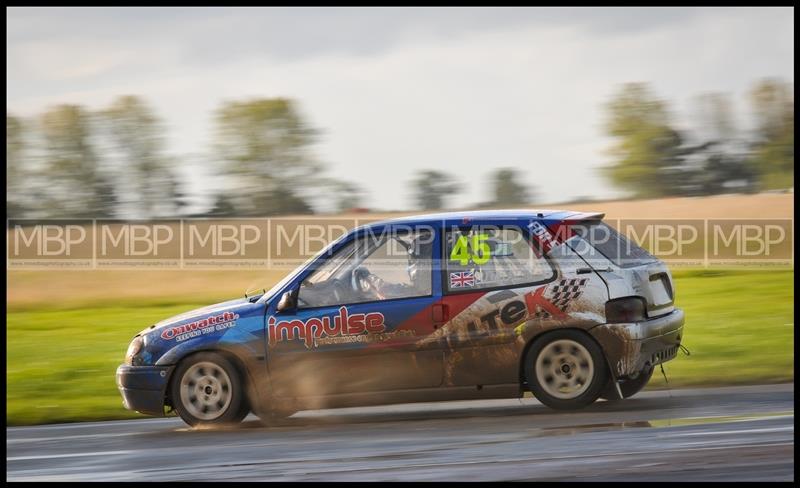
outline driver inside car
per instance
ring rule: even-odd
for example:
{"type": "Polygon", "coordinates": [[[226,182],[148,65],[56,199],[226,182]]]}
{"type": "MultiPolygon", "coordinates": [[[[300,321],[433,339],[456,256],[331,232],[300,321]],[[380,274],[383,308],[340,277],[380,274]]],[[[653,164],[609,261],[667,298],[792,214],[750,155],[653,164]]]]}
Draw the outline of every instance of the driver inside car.
{"type": "Polygon", "coordinates": [[[397,298],[429,295],[431,291],[431,264],[433,244],[430,233],[425,232],[405,237],[394,235],[372,247],[366,241],[350,243],[307,279],[302,283],[298,298],[298,307],[303,308],[310,308],[397,298]],[[389,252],[392,247],[395,252],[389,252]]]}
{"type": "Polygon", "coordinates": [[[423,235],[415,238],[409,243],[397,238],[398,242],[405,247],[408,254],[408,263],[406,267],[406,271],[408,278],[405,282],[393,283],[386,280],[375,274],[371,273],[361,265],[353,271],[354,281],[361,294],[363,299],[376,298],[380,300],[426,295],[430,293],[430,275],[432,252],[432,243],[430,237],[423,235]],[[371,292],[373,297],[368,296],[371,292]]]}

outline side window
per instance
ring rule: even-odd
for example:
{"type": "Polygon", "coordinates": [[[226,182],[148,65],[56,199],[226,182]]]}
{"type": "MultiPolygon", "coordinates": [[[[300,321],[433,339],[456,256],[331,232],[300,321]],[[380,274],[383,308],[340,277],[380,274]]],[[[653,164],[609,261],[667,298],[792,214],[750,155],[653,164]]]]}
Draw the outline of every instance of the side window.
{"type": "Polygon", "coordinates": [[[586,251],[585,255],[589,258],[590,264],[601,268],[603,259],[597,257],[597,252],[618,266],[625,268],[639,266],[656,261],[655,257],[632,241],[627,239],[605,223],[598,221],[589,221],[577,224],[571,227],[590,246],[584,246],[586,251]]]}
{"type": "Polygon", "coordinates": [[[411,297],[431,296],[431,263],[433,244],[433,234],[428,230],[388,232],[378,235],[366,235],[351,242],[340,250],[302,282],[298,296],[298,308],[332,306],[411,297]]]}
{"type": "Polygon", "coordinates": [[[534,252],[530,243],[518,227],[508,226],[500,227],[483,226],[466,229],[451,228],[445,235],[445,255],[446,263],[445,286],[447,291],[460,291],[529,284],[546,281],[552,278],[555,272],[548,261],[534,252]]]}

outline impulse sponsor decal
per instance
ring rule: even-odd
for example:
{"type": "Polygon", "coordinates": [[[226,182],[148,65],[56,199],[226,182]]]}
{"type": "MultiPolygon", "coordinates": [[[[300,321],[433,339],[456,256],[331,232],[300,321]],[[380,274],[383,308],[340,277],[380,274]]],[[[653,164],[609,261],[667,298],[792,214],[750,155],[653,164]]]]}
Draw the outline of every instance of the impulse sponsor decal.
{"type": "Polygon", "coordinates": [[[219,315],[206,317],[206,318],[189,323],[165,329],[161,334],[162,339],[169,340],[174,338],[178,342],[209,333],[224,330],[235,326],[239,315],[227,311],[219,315]]]}
{"type": "Polygon", "coordinates": [[[313,317],[304,321],[299,319],[279,321],[274,317],[269,317],[268,322],[270,346],[280,341],[285,340],[303,339],[307,348],[316,347],[319,343],[362,342],[364,337],[375,334],[379,334],[385,331],[384,314],[377,312],[362,314],[350,314],[346,306],[342,306],[335,316],[313,317]]]}

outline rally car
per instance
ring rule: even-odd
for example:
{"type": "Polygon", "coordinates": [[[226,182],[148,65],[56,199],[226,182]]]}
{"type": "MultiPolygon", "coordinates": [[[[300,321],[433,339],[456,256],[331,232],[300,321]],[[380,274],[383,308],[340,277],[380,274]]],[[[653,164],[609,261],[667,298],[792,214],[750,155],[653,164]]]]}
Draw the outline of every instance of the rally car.
{"type": "Polygon", "coordinates": [[[428,401],[519,397],[529,390],[540,402],[555,409],[578,409],[599,399],[620,400],[635,394],[647,384],[656,365],[675,358],[681,342],[684,313],[674,306],[674,283],[666,265],[603,222],[601,213],[520,210],[447,213],[401,218],[357,227],[331,244],[268,291],[188,312],[152,325],[135,336],[115,377],[126,408],[161,417],[174,410],[189,425],[235,423],[252,411],[267,422],[307,409],[428,401]]]}

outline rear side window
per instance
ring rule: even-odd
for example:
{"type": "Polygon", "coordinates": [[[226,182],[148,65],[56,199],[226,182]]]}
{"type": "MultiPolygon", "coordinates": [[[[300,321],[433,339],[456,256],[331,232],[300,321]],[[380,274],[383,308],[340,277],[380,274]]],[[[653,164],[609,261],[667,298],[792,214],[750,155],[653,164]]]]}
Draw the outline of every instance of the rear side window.
{"type": "Polygon", "coordinates": [[[476,290],[538,283],[548,281],[554,277],[555,272],[548,261],[534,253],[531,244],[518,227],[510,226],[499,227],[489,226],[475,226],[468,229],[451,229],[445,233],[445,271],[444,288],[449,292],[476,290]]]}
{"type": "Polygon", "coordinates": [[[592,245],[583,250],[585,255],[589,254],[589,260],[594,252],[598,252],[619,267],[626,268],[639,266],[657,261],[655,257],[635,243],[627,239],[605,223],[598,221],[592,221],[572,225],[571,229],[585,241],[592,245]]]}

